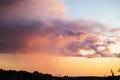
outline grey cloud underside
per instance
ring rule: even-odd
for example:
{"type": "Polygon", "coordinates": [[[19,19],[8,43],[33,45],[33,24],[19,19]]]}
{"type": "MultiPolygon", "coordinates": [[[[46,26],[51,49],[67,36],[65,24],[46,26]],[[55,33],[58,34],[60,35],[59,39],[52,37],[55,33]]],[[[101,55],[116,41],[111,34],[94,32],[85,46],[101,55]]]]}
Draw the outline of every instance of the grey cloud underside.
{"type": "Polygon", "coordinates": [[[19,2],[19,1],[23,1],[21,0],[0,0],[0,7],[11,6],[19,2]]]}
{"type": "Polygon", "coordinates": [[[2,53],[6,53],[19,52],[24,51],[27,47],[27,40],[32,37],[37,36],[38,38],[40,37],[49,36],[51,35],[55,37],[59,37],[59,35],[70,36],[79,36],[85,33],[78,31],[80,32],[76,32],[71,29],[64,26],[64,24],[60,24],[62,23],[58,24],[62,26],[58,26],[54,24],[54,20],[53,22],[51,21],[47,22],[47,19],[46,21],[30,20],[15,20],[11,21],[7,20],[1,20],[0,23],[0,52],[2,53]]]}
{"type": "Polygon", "coordinates": [[[94,44],[94,40],[97,40],[93,37],[89,37],[84,40],[82,41],[72,41],[69,43],[67,43],[69,44],[65,46],[64,49],[65,50],[64,53],[65,54],[68,56],[84,57],[90,58],[101,57],[120,57],[120,53],[115,54],[117,53],[112,53],[108,51],[105,52],[105,51],[109,46],[109,44],[104,43],[106,44],[100,44],[98,43],[94,44]],[[89,50],[93,50],[95,52],[92,54],[88,54],[84,55],[77,51],[80,50],[87,50],[85,51],[89,50]],[[103,47],[106,49],[100,50],[99,50],[99,47],[103,47]]]}
{"type": "MultiPolygon", "coordinates": [[[[68,56],[85,57],[91,58],[98,57],[120,57],[120,54],[109,54],[109,52],[106,52],[98,50],[99,49],[97,48],[102,46],[107,48],[106,45],[112,44],[110,43],[112,42],[108,41],[104,44],[93,43],[100,37],[88,36],[83,40],[82,41],[78,40],[76,38],[81,36],[82,35],[86,35],[86,33],[91,34],[93,34],[89,32],[95,32],[93,31],[92,30],[93,26],[88,26],[91,27],[91,30],[88,30],[87,25],[86,27],[87,21],[85,25],[76,24],[71,26],[71,20],[70,22],[65,20],[58,19],[54,20],[37,20],[19,19],[13,19],[12,21],[10,20],[0,20],[0,53],[21,53],[27,50],[29,46],[28,44],[28,40],[33,37],[43,38],[46,36],[52,36],[53,39],[49,38],[49,41],[51,41],[51,44],[45,45],[37,45],[31,48],[28,49],[30,49],[37,48],[36,49],[45,51],[45,49],[46,49],[53,52],[51,53],[54,53],[56,48],[57,50],[58,48],[55,46],[60,42],[56,41],[58,40],[60,35],[64,38],[67,38],[72,37],[76,39],[76,40],[77,41],[72,41],[72,40],[68,42],[59,48],[58,53],[60,53],[62,55],[68,56]],[[90,49],[95,51],[94,54],[83,55],[81,54],[78,55],[77,51],[80,49],[87,50],[89,50],[90,49]],[[58,43],[55,43],[56,42],[58,43]],[[52,45],[53,44],[55,45],[52,45]]],[[[33,42],[34,44],[34,41],[33,42]]]]}

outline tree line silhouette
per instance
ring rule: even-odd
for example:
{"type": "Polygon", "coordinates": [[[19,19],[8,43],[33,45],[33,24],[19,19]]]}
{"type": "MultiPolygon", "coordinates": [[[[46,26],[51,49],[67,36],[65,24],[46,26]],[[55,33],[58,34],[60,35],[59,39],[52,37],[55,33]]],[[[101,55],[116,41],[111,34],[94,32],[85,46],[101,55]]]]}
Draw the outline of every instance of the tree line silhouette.
{"type": "Polygon", "coordinates": [[[120,76],[113,76],[114,74],[112,70],[111,69],[112,76],[105,77],[101,77],[89,76],[81,77],[83,76],[79,77],[80,76],[76,77],[64,76],[65,77],[53,76],[50,74],[45,74],[35,71],[32,73],[26,71],[22,71],[21,69],[21,71],[11,70],[6,70],[0,69],[0,80],[120,80],[120,76]]]}

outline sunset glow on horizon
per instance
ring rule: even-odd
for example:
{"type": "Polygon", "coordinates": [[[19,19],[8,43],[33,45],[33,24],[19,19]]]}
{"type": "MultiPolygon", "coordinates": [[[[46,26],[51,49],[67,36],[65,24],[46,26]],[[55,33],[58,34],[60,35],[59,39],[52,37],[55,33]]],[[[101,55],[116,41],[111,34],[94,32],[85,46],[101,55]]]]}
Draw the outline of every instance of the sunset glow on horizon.
{"type": "Polygon", "coordinates": [[[32,72],[36,71],[44,73],[48,73],[57,76],[67,76],[65,75],[74,76],[106,76],[111,75],[110,71],[111,69],[114,71],[115,75],[119,75],[118,69],[120,69],[120,22],[119,24],[120,18],[120,9],[119,0],[91,0],[90,2],[87,0],[30,0],[11,0],[11,3],[7,0],[5,1],[1,0],[0,3],[0,68],[10,70],[8,69],[17,70],[24,70],[32,72]]]}

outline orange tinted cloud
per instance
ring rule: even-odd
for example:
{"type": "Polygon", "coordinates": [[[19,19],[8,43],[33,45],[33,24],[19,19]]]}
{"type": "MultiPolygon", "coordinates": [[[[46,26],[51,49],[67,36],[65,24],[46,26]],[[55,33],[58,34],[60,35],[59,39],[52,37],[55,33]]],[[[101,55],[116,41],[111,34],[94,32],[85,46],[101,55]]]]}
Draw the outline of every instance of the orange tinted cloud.
{"type": "Polygon", "coordinates": [[[61,1],[59,0],[23,0],[18,3],[14,4],[11,4],[13,5],[8,7],[3,5],[0,15],[2,17],[0,20],[0,53],[30,53],[28,52],[34,53],[38,52],[41,54],[46,53],[51,54],[56,54],[64,56],[69,56],[86,57],[90,58],[97,57],[119,57],[119,54],[110,54],[109,49],[109,45],[113,44],[116,42],[114,41],[107,40],[106,42],[102,42],[101,38],[100,38],[103,33],[103,31],[106,31],[105,27],[101,24],[100,23],[83,20],[67,20],[65,14],[65,8],[61,1]],[[95,54],[91,54],[83,55],[81,54],[81,50],[93,50],[95,54]],[[103,47],[103,50],[98,48],[103,47]]]}

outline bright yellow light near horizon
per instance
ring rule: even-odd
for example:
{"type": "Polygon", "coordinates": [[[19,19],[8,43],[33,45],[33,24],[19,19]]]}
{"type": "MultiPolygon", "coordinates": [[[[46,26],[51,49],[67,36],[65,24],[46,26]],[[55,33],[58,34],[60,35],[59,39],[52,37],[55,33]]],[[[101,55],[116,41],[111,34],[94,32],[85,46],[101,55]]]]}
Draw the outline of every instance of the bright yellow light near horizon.
{"type": "Polygon", "coordinates": [[[94,54],[94,50],[87,50],[81,49],[83,50],[79,50],[79,53],[83,55],[94,54]]]}
{"type": "Polygon", "coordinates": [[[55,75],[61,74],[63,76],[67,75],[72,76],[102,76],[107,75],[105,76],[111,75],[110,71],[112,68],[115,73],[115,75],[119,75],[120,74],[116,71],[120,68],[120,59],[118,58],[90,58],[74,57],[66,57],[58,56],[44,55],[36,54],[38,55],[28,54],[18,54],[14,55],[12,54],[2,55],[1,53],[0,58],[0,64],[3,69],[7,69],[22,70],[26,70],[31,72],[36,71],[42,72],[43,73],[47,73],[55,75]],[[14,56],[14,60],[13,58],[14,56]]]}
{"type": "Polygon", "coordinates": [[[110,71],[112,68],[115,73],[115,75],[119,75],[120,74],[116,71],[120,68],[120,59],[118,58],[91,58],[93,59],[89,58],[85,58],[77,57],[78,58],[74,57],[66,57],[68,58],[64,57],[66,58],[59,58],[59,63],[58,61],[59,65],[59,68],[61,68],[60,70],[62,71],[59,71],[63,74],[70,75],[75,75],[73,76],[81,75],[86,76],[84,75],[95,76],[102,76],[107,75],[105,76],[111,75],[110,71]]]}
{"type": "Polygon", "coordinates": [[[105,47],[103,46],[99,46],[101,47],[98,47],[99,52],[100,51],[105,50],[105,47]]]}
{"type": "Polygon", "coordinates": [[[110,45],[109,49],[110,47],[110,52],[112,53],[116,53],[116,54],[120,53],[120,42],[116,43],[118,44],[110,45]]]}

